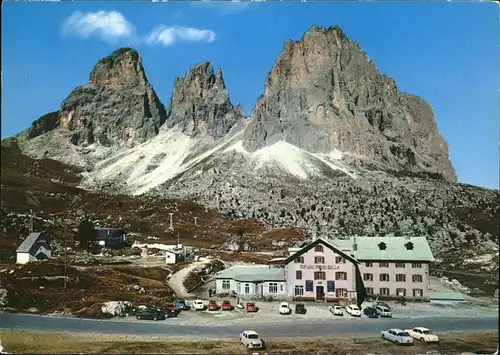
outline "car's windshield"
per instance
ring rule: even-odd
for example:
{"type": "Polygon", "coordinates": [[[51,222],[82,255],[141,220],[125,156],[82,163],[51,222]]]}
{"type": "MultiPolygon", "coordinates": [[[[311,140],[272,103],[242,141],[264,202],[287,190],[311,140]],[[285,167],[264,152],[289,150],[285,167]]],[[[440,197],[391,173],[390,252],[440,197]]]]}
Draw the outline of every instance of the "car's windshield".
{"type": "Polygon", "coordinates": [[[256,334],[249,334],[248,337],[248,339],[259,339],[259,336],[256,334]]]}
{"type": "Polygon", "coordinates": [[[425,334],[431,334],[433,333],[429,330],[423,330],[422,333],[425,334]]]}
{"type": "Polygon", "coordinates": [[[350,307],[354,310],[359,310],[357,306],[352,306],[350,307]]]}
{"type": "Polygon", "coordinates": [[[406,332],[402,332],[397,334],[399,335],[397,336],[408,336],[410,335],[406,332]]]}
{"type": "Polygon", "coordinates": [[[390,312],[390,310],[386,308],[384,308],[383,311],[386,312],[390,312]]]}

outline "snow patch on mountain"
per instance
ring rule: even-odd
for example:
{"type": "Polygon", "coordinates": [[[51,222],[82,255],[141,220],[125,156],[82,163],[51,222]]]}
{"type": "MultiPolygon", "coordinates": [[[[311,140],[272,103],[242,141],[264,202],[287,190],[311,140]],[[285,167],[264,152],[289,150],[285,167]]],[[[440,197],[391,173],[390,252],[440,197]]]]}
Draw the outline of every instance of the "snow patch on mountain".
{"type": "Polygon", "coordinates": [[[352,172],[341,162],[342,154],[338,152],[333,152],[329,154],[314,154],[303,150],[289,143],[281,141],[251,153],[242,148],[242,137],[243,131],[229,134],[225,137],[215,142],[208,136],[200,138],[192,138],[177,129],[165,129],[153,139],[149,141],[103,160],[97,164],[92,172],[85,175],[84,186],[90,186],[98,182],[106,182],[110,181],[124,185],[126,191],[134,195],[143,194],[192,169],[198,170],[191,173],[191,178],[202,173],[206,167],[204,163],[224,156],[234,152],[239,153],[244,159],[244,165],[250,171],[284,172],[301,179],[325,175],[325,170],[339,171],[356,179],[356,175],[352,172]]]}

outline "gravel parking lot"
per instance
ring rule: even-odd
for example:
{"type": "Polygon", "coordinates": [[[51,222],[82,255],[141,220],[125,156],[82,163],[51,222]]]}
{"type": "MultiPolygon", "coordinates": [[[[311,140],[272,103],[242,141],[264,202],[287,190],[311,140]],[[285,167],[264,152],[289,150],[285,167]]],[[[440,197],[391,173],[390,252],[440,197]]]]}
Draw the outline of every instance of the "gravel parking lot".
{"type": "MultiPolygon", "coordinates": [[[[279,302],[255,302],[259,309],[258,313],[247,313],[243,310],[237,308],[233,311],[193,311],[195,310],[184,311],[176,318],[169,318],[164,322],[181,325],[215,325],[242,324],[250,321],[252,324],[273,323],[286,323],[301,320],[315,320],[334,319],[340,322],[351,322],[362,321],[365,317],[363,314],[361,318],[351,317],[345,313],[343,317],[335,317],[329,312],[328,308],[329,304],[321,303],[305,303],[307,310],[307,315],[300,315],[293,313],[295,306],[293,302],[289,304],[292,309],[292,315],[279,315],[278,310],[279,302]]],[[[409,303],[405,306],[400,305],[388,302],[392,309],[394,319],[436,317],[498,317],[498,304],[490,303],[479,304],[467,303],[409,303]]],[[[115,320],[138,322],[149,322],[144,320],[139,321],[132,317],[125,318],[115,318],[115,320]]],[[[216,299],[219,305],[223,299],[216,299]]],[[[365,303],[364,307],[371,304],[365,303]]],[[[232,298],[233,306],[235,302],[232,298]]],[[[190,300],[186,302],[190,305],[190,300]]]]}

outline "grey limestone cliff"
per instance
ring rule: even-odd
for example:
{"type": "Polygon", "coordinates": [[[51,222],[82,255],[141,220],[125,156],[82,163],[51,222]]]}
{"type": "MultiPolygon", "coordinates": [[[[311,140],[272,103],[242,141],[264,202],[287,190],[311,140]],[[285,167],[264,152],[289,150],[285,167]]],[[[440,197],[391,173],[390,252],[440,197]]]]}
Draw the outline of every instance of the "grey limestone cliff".
{"type": "Polygon", "coordinates": [[[231,130],[231,128],[243,120],[244,116],[243,110],[238,106],[234,106],[231,102],[222,75],[221,68],[215,74],[212,64],[208,62],[204,62],[194,66],[181,78],[177,77],[174,80],[174,87],[169,103],[167,113],[168,117],[166,123],[168,127],[178,126],[183,132],[192,137],[203,135],[208,135],[215,139],[221,138],[231,130]]]}
{"type": "Polygon", "coordinates": [[[45,115],[36,120],[28,130],[22,133],[19,137],[31,139],[56,129],[69,134],[71,143],[75,145],[86,145],[98,142],[104,146],[116,145],[131,146],[144,142],[154,137],[166,118],[166,111],[146,77],[140,55],[132,48],[121,48],[102,59],[94,66],[87,85],[76,87],[62,103],[59,110],[45,115]]]}
{"type": "Polygon", "coordinates": [[[321,28],[314,26],[297,42],[288,41],[265,81],[265,92],[255,105],[244,138],[243,146],[250,152],[283,140],[311,152],[328,153],[335,149],[346,153],[352,159],[364,159],[374,163],[379,168],[438,174],[451,181],[456,181],[456,175],[448,157],[448,148],[436,125],[432,109],[422,98],[398,92],[395,81],[380,73],[373,62],[363,53],[358,44],[350,40],[339,27],[321,28]]]}

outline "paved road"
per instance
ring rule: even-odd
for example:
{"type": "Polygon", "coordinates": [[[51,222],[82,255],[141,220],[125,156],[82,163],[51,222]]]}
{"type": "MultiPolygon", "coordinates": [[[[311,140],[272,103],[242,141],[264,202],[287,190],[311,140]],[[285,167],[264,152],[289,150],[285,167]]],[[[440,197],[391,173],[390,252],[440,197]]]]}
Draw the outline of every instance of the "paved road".
{"type": "Polygon", "coordinates": [[[244,328],[250,328],[259,332],[262,336],[289,337],[303,336],[307,337],[322,336],[337,334],[357,334],[364,333],[379,334],[380,330],[391,328],[409,328],[415,326],[425,326],[437,332],[452,331],[498,331],[498,317],[478,318],[421,318],[417,320],[405,319],[373,319],[363,318],[344,322],[337,320],[326,319],[322,321],[267,324],[261,324],[206,326],[192,326],[169,324],[169,320],[157,322],[148,321],[134,322],[69,318],[33,315],[5,313],[0,312],[0,328],[29,330],[37,331],[73,332],[138,335],[188,337],[200,337],[213,338],[236,337],[244,328]]]}

